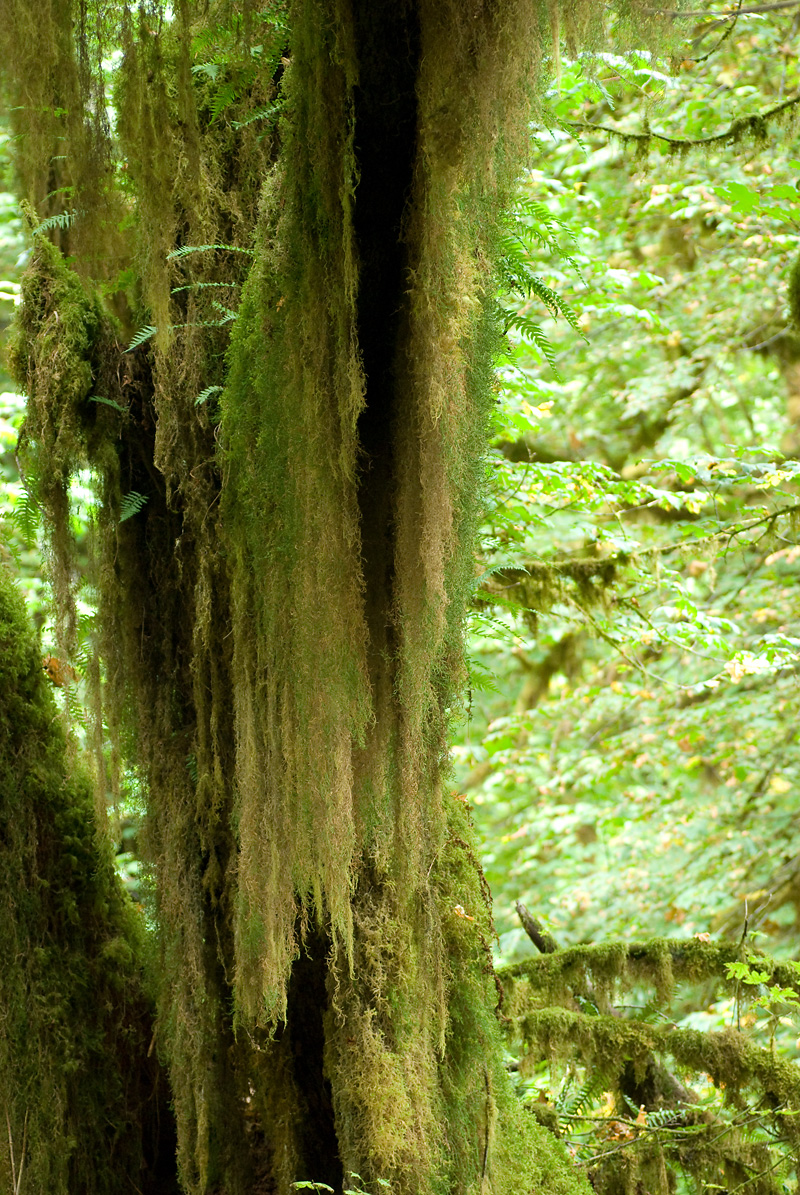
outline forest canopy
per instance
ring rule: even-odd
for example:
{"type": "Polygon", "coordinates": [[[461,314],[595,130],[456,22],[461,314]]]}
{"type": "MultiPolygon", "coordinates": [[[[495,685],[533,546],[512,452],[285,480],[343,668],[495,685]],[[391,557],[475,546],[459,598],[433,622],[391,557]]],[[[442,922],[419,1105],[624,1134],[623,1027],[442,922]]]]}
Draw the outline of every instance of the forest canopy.
{"type": "Polygon", "coordinates": [[[8,0],[3,9],[5,295],[18,301],[6,341],[7,391],[2,397],[2,531],[40,641],[38,647],[10,587],[0,644],[14,716],[2,725],[6,795],[0,808],[11,965],[0,968],[0,1115],[0,1186],[57,1192],[409,1192],[794,1190],[798,1161],[796,744],[797,300],[796,5],[687,9],[503,2],[108,4],[8,0]]]}

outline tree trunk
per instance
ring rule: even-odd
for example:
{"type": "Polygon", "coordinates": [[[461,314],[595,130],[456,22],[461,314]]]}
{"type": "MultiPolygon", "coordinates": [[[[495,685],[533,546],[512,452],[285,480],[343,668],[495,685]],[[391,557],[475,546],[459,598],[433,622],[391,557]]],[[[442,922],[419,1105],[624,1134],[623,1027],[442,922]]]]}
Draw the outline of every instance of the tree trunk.
{"type": "Polygon", "coordinates": [[[65,739],[21,599],[3,568],[0,572],[0,954],[0,1186],[4,1192],[82,1192],[93,1195],[135,1190],[145,1195],[177,1195],[174,1124],[169,1111],[166,1079],[152,1051],[152,1009],[141,984],[144,916],[126,897],[114,872],[107,840],[98,841],[90,781],[67,764],[65,739]]]}

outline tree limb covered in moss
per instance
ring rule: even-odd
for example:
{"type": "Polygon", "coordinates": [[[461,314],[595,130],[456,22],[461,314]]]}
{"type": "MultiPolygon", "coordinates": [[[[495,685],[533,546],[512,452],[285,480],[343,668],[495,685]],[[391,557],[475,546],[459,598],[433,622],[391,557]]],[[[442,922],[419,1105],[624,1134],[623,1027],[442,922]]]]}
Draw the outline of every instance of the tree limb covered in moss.
{"type": "Polygon", "coordinates": [[[709,146],[713,144],[726,145],[737,144],[746,139],[751,138],[756,141],[762,141],[766,138],[767,126],[770,121],[782,116],[800,103],[800,93],[759,113],[734,119],[726,130],[713,136],[698,138],[676,138],[650,130],[640,133],[625,132],[606,125],[589,122],[565,122],[565,126],[579,132],[603,132],[625,144],[634,145],[643,149],[655,142],[664,144],[677,153],[687,152],[693,148],[709,146]]]}
{"type": "Polygon", "coordinates": [[[644,11],[652,14],[670,18],[689,19],[715,19],[719,21],[735,20],[739,15],[751,15],[793,8],[798,6],[800,0],[775,0],[775,2],[761,5],[756,5],[745,8],[739,8],[727,14],[723,13],[716,13],[699,10],[694,11],[672,10],[657,8],[649,8],[644,11]]]}
{"type": "MultiPolygon", "coordinates": [[[[706,982],[712,979],[732,994],[736,991],[736,982],[726,975],[726,965],[743,961],[743,951],[740,943],[704,941],[698,938],[686,939],[654,938],[646,941],[616,942],[575,946],[500,968],[499,974],[504,983],[511,986],[527,980],[527,995],[520,997],[526,1005],[561,997],[568,1003],[576,990],[583,991],[589,985],[598,993],[603,1007],[608,1007],[618,985],[653,984],[660,1001],[667,1002],[677,984],[706,982]]],[[[791,989],[800,995],[800,977],[795,969],[787,964],[751,950],[747,955],[760,970],[769,974],[769,982],[791,989]]]]}
{"type": "Polygon", "coordinates": [[[716,1086],[721,1086],[733,1104],[741,1103],[744,1089],[755,1087],[761,1090],[766,1109],[775,1120],[782,1136],[792,1142],[800,1138],[800,1073],[792,1063],[757,1045],[744,1034],[733,1028],[711,1032],[626,1020],[602,1014],[595,1015],[553,1006],[513,1018],[524,1048],[540,1050],[553,1059],[576,1054],[611,1074],[621,1074],[628,1060],[632,1060],[635,1068],[642,1069],[650,1054],[670,1054],[680,1066],[708,1074],[716,1086]]]}

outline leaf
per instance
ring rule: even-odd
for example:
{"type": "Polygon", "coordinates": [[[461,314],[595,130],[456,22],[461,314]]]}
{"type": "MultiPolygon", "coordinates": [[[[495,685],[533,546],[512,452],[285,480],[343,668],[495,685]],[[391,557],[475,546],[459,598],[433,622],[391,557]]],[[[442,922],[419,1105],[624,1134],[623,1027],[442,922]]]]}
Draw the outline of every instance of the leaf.
{"type": "Polygon", "coordinates": [[[762,203],[759,194],[744,184],[735,181],[727,182],[726,187],[715,187],[714,192],[734,208],[745,213],[750,213],[762,203]]]}
{"type": "Polygon", "coordinates": [[[142,494],[136,491],[131,491],[122,497],[120,504],[120,508],[119,523],[123,522],[137,514],[144,507],[148,500],[148,496],[142,494]]]}
{"type": "Polygon", "coordinates": [[[115,401],[102,396],[90,396],[88,400],[89,401],[106,405],[114,409],[123,414],[127,413],[125,409],[115,401]]]}
{"type": "Polygon", "coordinates": [[[208,62],[195,65],[191,68],[193,74],[205,74],[212,82],[216,81],[220,68],[220,63],[214,62],[208,62]]]}
{"type": "Polygon", "coordinates": [[[146,325],[137,332],[128,346],[124,351],[125,353],[130,352],[138,347],[157,334],[157,327],[150,325],[146,325]]]}

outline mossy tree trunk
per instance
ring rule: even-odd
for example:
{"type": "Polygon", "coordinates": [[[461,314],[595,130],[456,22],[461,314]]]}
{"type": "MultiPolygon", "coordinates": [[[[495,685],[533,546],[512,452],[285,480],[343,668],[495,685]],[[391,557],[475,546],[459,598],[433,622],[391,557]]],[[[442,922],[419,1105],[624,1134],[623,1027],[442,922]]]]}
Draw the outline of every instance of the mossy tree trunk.
{"type": "Polygon", "coordinates": [[[193,1193],[289,1190],[293,1181],[389,1183],[396,1192],[561,1191],[575,1186],[565,1155],[516,1105],[505,1072],[490,948],[491,915],[465,809],[447,783],[447,726],[462,678],[461,622],[473,579],[472,550],[492,394],[493,236],[498,205],[521,157],[529,92],[561,23],[572,43],[597,35],[581,6],[520,0],[295,0],[291,5],[207,3],[134,7],[5,0],[2,38],[21,133],[20,179],[34,205],[60,180],[76,216],[59,234],[75,268],[37,232],[11,362],[31,401],[24,435],[26,467],[51,518],[51,556],[67,651],[76,632],[69,611],[71,552],[67,489],[71,472],[89,462],[101,492],[95,563],[100,610],[96,696],[98,784],[106,780],[99,719],[107,719],[114,757],[136,765],[146,793],[159,946],[159,1046],[170,1070],[183,1186],[193,1193]],[[103,76],[92,68],[116,38],[125,50],[116,83],[117,134],[104,127],[103,76]],[[158,329],[134,351],[122,352],[138,321],[158,329]],[[30,49],[33,15],[51,39],[30,49]]]}
{"type": "Polygon", "coordinates": [[[169,1112],[167,1082],[152,1051],[152,1006],[142,985],[144,918],[124,893],[114,870],[108,840],[98,836],[90,781],[68,764],[67,743],[22,601],[3,566],[0,570],[0,1004],[0,1191],[103,1195],[129,1190],[155,1195],[176,1194],[174,1125],[169,1112]]]}

